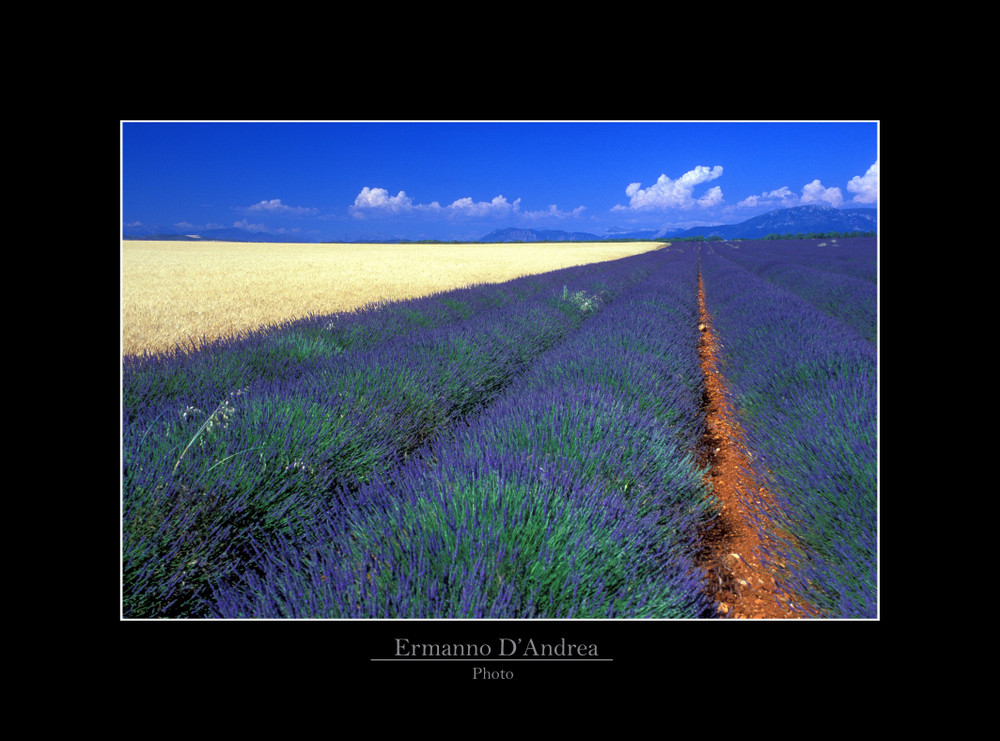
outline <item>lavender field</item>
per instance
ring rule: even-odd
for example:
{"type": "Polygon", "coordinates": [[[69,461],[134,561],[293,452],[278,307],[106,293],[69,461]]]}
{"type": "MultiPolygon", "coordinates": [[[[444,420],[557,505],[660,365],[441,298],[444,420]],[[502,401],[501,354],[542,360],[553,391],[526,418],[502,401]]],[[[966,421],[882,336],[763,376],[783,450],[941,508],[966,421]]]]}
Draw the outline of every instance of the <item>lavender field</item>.
{"type": "Polygon", "coordinates": [[[877,607],[876,331],[875,240],[842,240],[838,243],[686,243],[649,253],[332,316],[314,316],[185,351],[122,358],[122,617],[129,618],[706,618],[715,615],[696,556],[718,510],[707,472],[695,462],[705,422],[704,381],[698,358],[698,279],[701,272],[709,308],[717,322],[735,408],[781,506],[781,525],[789,537],[767,556],[789,570],[791,585],[824,617],[874,617],[877,607]]]}
{"type": "Polygon", "coordinates": [[[870,618],[877,616],[878,581],[877,562],[877,304],[875,239],[860,239],[829,243],[818,240],[762,242],[751,247],[735,243],[704,247],[701,262],[706,299],[722,343],[720,364],[753,455],[757,475],[777,499],[777,509],[766,514],[747,491],[746,500],[761,520],[770,519],[781,531],[764,559],[782,571],[792,590],[825,617],[870,618]]]}

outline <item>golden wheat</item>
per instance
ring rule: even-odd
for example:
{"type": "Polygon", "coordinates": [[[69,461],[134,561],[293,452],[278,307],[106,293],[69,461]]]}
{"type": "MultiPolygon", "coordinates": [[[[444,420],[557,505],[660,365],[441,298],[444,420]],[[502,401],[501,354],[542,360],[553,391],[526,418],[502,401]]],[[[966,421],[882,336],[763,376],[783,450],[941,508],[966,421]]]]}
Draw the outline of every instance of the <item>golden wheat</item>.
{"type": "Polygon", "coordinates": [[[475,284],[497,282],[572,266],[622,258],[665,246],[654,242],[590,242],[527,244],[300,244],[140,241],[123,241],[121,253],[121,311],[122,353],[158,352],[180,345],[189,346],[302,316],[350,311],[369,304],[406,299],[475,284]]]}

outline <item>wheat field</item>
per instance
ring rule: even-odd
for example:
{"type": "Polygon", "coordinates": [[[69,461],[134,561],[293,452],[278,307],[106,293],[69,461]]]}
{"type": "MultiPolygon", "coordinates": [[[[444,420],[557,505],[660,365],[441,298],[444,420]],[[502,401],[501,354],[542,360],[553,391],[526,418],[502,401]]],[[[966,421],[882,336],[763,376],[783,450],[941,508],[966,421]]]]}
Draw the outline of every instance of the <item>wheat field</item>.
{"type": "Polygon", "coordinates": [[[121,331],[123,355],[165,351],[180,345],[188,347],[309,314],[341,313],[375,303],[407,299],[474,284],[498,282],[572,266],[617,259],[666,246],[657,242],[592,242],[473,244],[300,244],[144,241],[124,240],[121,249],[121,331]]]}

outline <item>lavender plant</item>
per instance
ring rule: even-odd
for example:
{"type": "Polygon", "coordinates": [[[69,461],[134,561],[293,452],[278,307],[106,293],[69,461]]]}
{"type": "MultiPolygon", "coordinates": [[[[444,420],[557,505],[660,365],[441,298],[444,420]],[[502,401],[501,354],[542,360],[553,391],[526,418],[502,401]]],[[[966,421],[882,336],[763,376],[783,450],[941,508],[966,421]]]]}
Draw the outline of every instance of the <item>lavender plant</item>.
{"type": "MultiPolygon", "coordinates": [[[[789,290],[758,276],[727,257],[724,249],[703,249],[701,262],[707,303],[721,344],[721,368],[730,386],[731,399],[754,455],[755,474],[766,482],[777,501],[777,509],[766,514],[758,509],[759,522],[776,521],[775,542],[764,555],[770,563],[783,566],[788,586],[826,617],[867,618],[877,614],[877,349],[852,329],[789,290]]],[[[754,508],[752,492],[745,492],[748,507],[754,508]]]]}
{"type": "Polygon", "coordinates": [[[817,245],[818,240],[789,242],[762,241],[740,248],[724,243],[714,247],[718,254],[776,285],[799,296],[818,309],[857,331],[861,336],[873,343],[877,342],[877,288],[875,280],[876,246],[874,239],[857,239],[839,243],[817,245]]]}
{"type": "Polygon", "coordinates": [[[591,314],[581,311],[567,312],[556,287],[570,282],[610,298],[653,270],[655,256],[639,256],[607,265],[582,266],[539,278],[448,293],[448,301],[420,300],[346,317],[314,318],[208,346],[195,352],[124,359],[123,373],[123,613],[129,617],[202,616],[208,590],[253,568],[258,543],[272,538],[301,536],[307,524],[345,502],[381,471],[397,465],[455,421],[488,402],[532,365],[538,355],[573,333],[591,314]]]}
{"type": "Polygon", "coordinates": [[[259,544],[261,568],[213,590],[214,614],[223,617],[516,617],[701,617],[709,612],[700,574],[693,564],[699,530],[714,513],[714,504],[690,452],[692,432],[704,424],[695,326],[697,265],[692,251],[682,257],[660,255],[661,269],[617,298],[567,340],[538,358],[515,385],[508,386],[495,401],[419,450],[400,466],[382,472],[334,515],[314,520],[300,537],[259,544]]]}

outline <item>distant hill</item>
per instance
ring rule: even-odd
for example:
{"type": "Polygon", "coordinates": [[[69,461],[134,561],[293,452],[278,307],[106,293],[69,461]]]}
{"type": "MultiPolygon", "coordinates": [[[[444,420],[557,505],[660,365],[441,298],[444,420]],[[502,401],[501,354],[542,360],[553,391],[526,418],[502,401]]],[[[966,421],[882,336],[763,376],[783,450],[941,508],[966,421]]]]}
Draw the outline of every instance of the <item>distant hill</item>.
{"type": "MultiPolygon", "coordinates": [[[[610,241],[630,239],[643,240],[666,240],[672,238],[699,237],[718,237],[724,239],[760,239],[772,234],[823,233],[828,232],[877,231],[877,210],[873,208],[841,209],[827,206],[810,205],[772,211],[737,224],[698,227],[682,230],[648,229],[644,230],[613,232],[600,236],[591,233],[511,228],[495,230],[475,241],[482,242],[545,242],[558,241],[581,242],[610,241]]],[[[125,239],[255,242],[315,242],[300,235],[277,235],[252,232],[234,228],[205,230],[195,234],[179,234],[160,229],[134,229],[126,227],[123,234],[125,239]]],[[[336,241],[397,243],[411,240],[356,236],[352,239],[336,241]]]]}
{"type": "Polygon", "coordinates": [[[698,227],[682,230],[649,229],[626,232],[610,232],[603,236],[586,233],[554,230],[538,230],[513,228],[497,230],[479,239],[479,242],[595,241],[633,239],[648,240],[691,237],[719,237],[725,239],[760,239],[772,234],[822,233],[829,232],[872,232],[877,230],[877,210],[873,208],[841,209],[827,206],[809,205],[772,211],[736,224],[698,227]]]}
{"type": "Polygon", "coordinates": [[[602,237],[601,239],[610,241],[631,239],[636,240],[645,240],[652,241],[662,238],[665,233],[665,229],[647,229],[624,232],[610,232],[602,237]]]}
{"type": "Polygon", "coordinates": [[[771,211],[737,224],[694,228],[668,233],[667,237],[681,238],[686,237],[720,237],[724,239],[760,239],[772,234],[778,235],[817,232],[848,232],[855,231],[868,232],[877,230],[877,210],[873,208],[842,209],[826,206],[809,205],[771,211]]]}
{"type": "Polygon", "coordinates": [[[519,242],[562,241],[602,241],[603,238],[593,234],[580,232],[569,232],[558,230],[540,230],[516,228],[508,228],[494,231],[476,241],[483,242],[519,242]]]}

